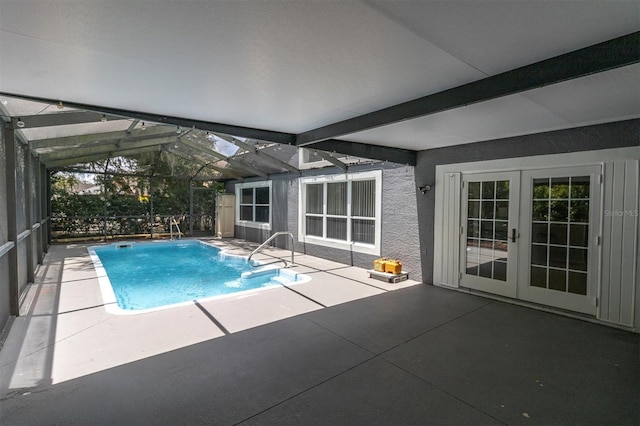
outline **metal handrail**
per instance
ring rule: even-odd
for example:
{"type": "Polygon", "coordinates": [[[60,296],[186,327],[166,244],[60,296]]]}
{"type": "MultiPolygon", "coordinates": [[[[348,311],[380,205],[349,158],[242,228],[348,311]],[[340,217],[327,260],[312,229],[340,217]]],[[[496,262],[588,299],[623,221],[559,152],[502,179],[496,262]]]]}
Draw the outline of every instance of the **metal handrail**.
{"type": "Polygon", "coordinates": [[[292,233],[284,231],[280,231],[273,234],[249,255],[247,261],[252,267],[263,266],[275,263],[282,261],[285,263],[285,267],[295,266],[294,261],[294,237],[292,233]],[[276,261],[258,265],[251,264],[251,257],[255,254],[264,246],[279,235],[288,235],[291,239],[291,265],[287,264],[286,260],[278,258],[276,261]]]}
{"type": "Polygon", "coordinates": [[[171,216],[170,221],[170,240],[174,240],[173,235],[173,226],[175,225],[176,228],[178,233],[178,239],[181,239],[182,234],[178,224],[174,216],[171,216]]]}

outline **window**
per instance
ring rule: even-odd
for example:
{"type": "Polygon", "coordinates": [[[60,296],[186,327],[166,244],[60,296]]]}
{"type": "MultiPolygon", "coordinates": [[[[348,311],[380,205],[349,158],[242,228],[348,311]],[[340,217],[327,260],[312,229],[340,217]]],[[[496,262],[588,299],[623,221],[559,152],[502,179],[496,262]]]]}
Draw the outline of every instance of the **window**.
{"type": "Polygon", "coordinates": [[[381,171],[343,175],[301,178],[300,227],[300,239],[311,243],[372,254],[379,254],[380,238],[381,184],[381,171]]]}
{"type": "Polygon", "coordinates": [[[241,226],[245,226],[266,229],[271,229],[271,181],[265,182],[255,182],[236,184],[236,223],[241,226]]]}

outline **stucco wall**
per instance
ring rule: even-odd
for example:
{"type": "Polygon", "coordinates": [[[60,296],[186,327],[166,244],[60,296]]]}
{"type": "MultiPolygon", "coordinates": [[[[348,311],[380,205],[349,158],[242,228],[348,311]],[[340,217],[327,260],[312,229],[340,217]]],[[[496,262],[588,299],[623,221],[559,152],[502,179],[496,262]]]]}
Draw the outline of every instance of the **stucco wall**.
{"type": "MultiPolygon", "coordinates": [[[[531,156],[537,155],[566,153],[622,147],[638,146],[640,142],[640,119],[612,123],[503,139],[423,151],[418,153],[416,169],[416,184],[434,183],[435,179],[435,169],[437,165],[531,156]]],[[[424,282],[433,283],[434,218],[435,204],[435,192],[431,191],[418,198],[418,217],[421,253],[422,277],[424,282]]]]}

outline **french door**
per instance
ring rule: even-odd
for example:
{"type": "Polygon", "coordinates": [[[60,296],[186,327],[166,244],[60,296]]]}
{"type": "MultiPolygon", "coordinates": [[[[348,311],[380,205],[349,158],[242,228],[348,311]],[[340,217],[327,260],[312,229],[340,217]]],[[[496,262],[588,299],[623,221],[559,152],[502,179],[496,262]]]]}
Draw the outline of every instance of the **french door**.
{"type": "Polygon", "coordinates": [[[519,172],[502,172],[462,175],[463,194],[461,218],[461,264],[460,286],[509,297],[516,297],[517,265],[517,250],[519,203],[519,187],[520,177],[519,172]]]}
{"type": "Polygon", "coordinates": [[[599,249],[600,165],[574,167],[462,175],[460,286],[481,291],[592,315],[596,314],[597,276],[599,249]]]}
{"type": "Polygon", "coordinates": [[[527,171],[522,172],[522,192],[527,195],[522,199],[522,218],[528,224],[521,229],[518,297],[525,300],[591,315],[596,315],[597,274],[599,261],[600,187],[601,166],[577,167],[527,171]]]}

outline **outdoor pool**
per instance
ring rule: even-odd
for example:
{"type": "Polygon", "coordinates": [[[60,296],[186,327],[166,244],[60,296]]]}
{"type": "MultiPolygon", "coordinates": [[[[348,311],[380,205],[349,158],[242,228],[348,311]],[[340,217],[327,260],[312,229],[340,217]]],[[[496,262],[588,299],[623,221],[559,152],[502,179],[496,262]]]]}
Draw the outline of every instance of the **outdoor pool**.
{"type": "Polygon", "coordinates": [[[288,270],[269,267],[251,267],[247,262],[246,257],[227,255],[219,248],[196,240],[181,240],[183,241],[135,243],[129,242],[90,247],[89,252],[97,272],[105,307],[109,313],[124,314],[140,313],[190,303],[199,300],[309,280],[307,277],[288,270]]]}

